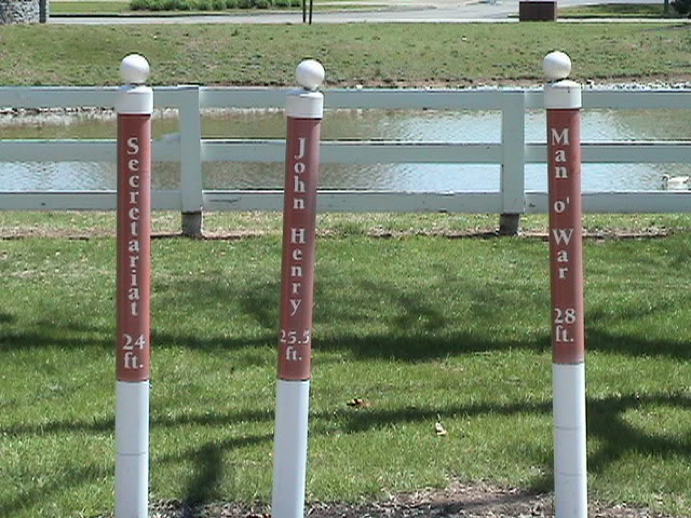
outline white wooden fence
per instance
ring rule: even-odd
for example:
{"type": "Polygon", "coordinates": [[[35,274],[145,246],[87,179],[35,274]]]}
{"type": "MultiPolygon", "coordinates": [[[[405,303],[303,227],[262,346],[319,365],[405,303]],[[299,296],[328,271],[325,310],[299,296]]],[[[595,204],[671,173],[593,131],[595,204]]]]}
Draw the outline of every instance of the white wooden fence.
{"type": "MultiPolygon", "coordinates": [[[[362,164],[403,163],[501,164],[500,190],[495,192],[436,192],[322,191],[319,196],[319,211],[366,212],[440,212],[495,213],[515,223],[521,213],[547,213],[547,192],[525,192],[525,163],[546,163],[546,144],[525,144],[525,110],[542,108],[542,91],[506,89],[482,91],[450,90],[358,90],[330,89],[325,92],[326,109],[395,109],[500,110],[502,114],[501,143],[435,143],[392,141],[322,141],[322,163],[362,164]]],[[[200,110],[210,108],[279,108],[283,106],[286,90],[262,88],[214,88],[194,86],[156,87],[154,96],[156,108],[175,108],[179,110],[179,141],[154,140],[154,160],[180,162],[180,190],[153,192],[153,209],[182,211],[184,233],[200,233],[202,211],[282,210],[282,191],[249,190],[211,191],[202,189],[202,163],[212,161],[245,162],[282,162],[284,158],[284,140],[202,139],[200,110]]],[[[117,161],[115,140],[4,140],[0,139],[0,161],[117,161]]],[[[0,89],[0,107],[29,108],[113,107],[116,88],[95,88],[13,87],[0,89]]],[[[691,141],[643,142],[583,143],[583,163],[691,163],[691,141]]],[[[593,192],[584,194],[584,211],[592,213],[691,212],[691,192],[593,192]]],[[[52,191],[30,192],[0,191],[0,210],[113,210],[116,205],[115,191],[52,191]]],[[[583,94],[584,109],[688,109],[691,105],[691,90],[637,91],[603,91],[585,90],[583,94]]]]}

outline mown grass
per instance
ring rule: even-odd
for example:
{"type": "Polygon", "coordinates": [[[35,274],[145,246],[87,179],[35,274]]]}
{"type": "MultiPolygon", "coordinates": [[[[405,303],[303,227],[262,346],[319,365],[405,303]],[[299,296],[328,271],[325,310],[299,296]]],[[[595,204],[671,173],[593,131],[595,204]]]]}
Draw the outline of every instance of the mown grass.
{"type": "MultiPolygon", "coordinates": [[[[308,500],[357,500],[445,484],[452,477],[546,490],[552,486],[551,377],[547,243],[527,238],[461,239],[415,235],[420,230],[487,228],[496,225],[495,217],[387,215],[353,217],[328,215],[320,218],[308,500]],[[370,238],[370,231],[407,231],[401,238],[370,238]],[[345,403],[354,396],[368,399],[372,407],[355,409],[345,403]],[[442,420],[450,435],[436,437],[435,421],[442,420]]],[[[0,214],[2,235],[39,233],[108,235],[86,239],[26,238],[0,240],[0,475],[0,515],[10,517],[91,516],[112,510],[114,379],[114,251],[112,214],[0,214]]],[[[262,231],[241,241],[156,239],[153,246],[153,364],[151,470],[153,499],[268,501],[270,489],[280,252],[280,216],[251,214],[209,216],[208,230],[262,231]]],[[[589,482],[592,498],[645,504],[679,515],[691,514],[688,486],[691,469],[691,353],[688,324],[691,314],[687,265],[691,247],[691,219],[687,216],[589,217],[587,228],[674,228],[670,238],[586,242],[587,276],[589,482]]],[[[177,230],[177,214],[156,214],[156,232],[177,230]]],[[[544,229],[544,217],[527,218],[528,228],[544,229]]]]}
{"type": "Polygon", "coordinates": [[[681,17],[671,6],[667,15],[664,12],[664,7],[663,3],[653,3],[647,4],[633,3],[629,4],[625,3],[603,3],[595,5],[587,5],[568,7],[559,9],[558,14],[559,18],[663,18],[667,17],[674,18],[679,18],[681,17]]]}
{"type": "Polygon", "coordinates": [[[318,58],[325,64],[328,85],[408,85],[431,84],[454,86],[481,82],[542,81],[541,62],[548,51],[558,49],[569,53],[573,62],[573,77],[580,80],[616,78],[683,77],[691,67],[691,55],[687,52],[691,39],[691,32],[686,27],[669,24],[550,24],[525,22],[518,24],[371,24],[261,26],[216,25],[82,26],[0,26],[0,85],[83,85],[119,83],[119,61],[129,52],[140,52],[150,60],[152,67],[151,81],[155,84],[195,83],[208,84],[294,85],[295,64],[307,57],[318,58]],[[501,53],[487,43],[492,41],[501,41],[501,53]]]}
{"type": "Polygon", "coordinates": [[[80,14],[97,14],[120,13],[129,12],[129,2],[107,1],[97,1],[93,2],[83,1],[52,1],[50,4],[50,15],[80,14]]]}
{"type": "MultiPolygon", "coordinates": [[[[142,16],[181,14],[202,14],[212,12],[216,14],[247,14],[249,8],[253,14],[261,14],[263,10],[257,10],[254,5],[240,10],[236,0],[230,0],[230,8],[216,8],[218,1],[228,3],[227,0],[197,0],[198,4],[204,3],[204,9],[200,10],[196,7],[194,2],[183,4],[174,9],[162,9],[155,0],[148,3],[156,9],[148,8],[146,0],[137,2],[136,9],[132,9],[130,1],[86,1],[54,0],[50,5],[51,14],[58,15],[88,14],[92,15],[113,14],[144,15],[142,16]]],[[[588,5],[559,8],[559,18],[681,18],[671,7],[669,15],[665,15],[663,5],[658,3],[642,4],[635,3],[629,4],[606,4],[588,5]]],[[[363,4],[356,0],[329,0],[328,4],[324,5],[318,1],[314,3],[314,9],[318,11],[340,9],[393,7],[389,4],[373,5],[371,1],[363,4]],[[333,2],[337,2],[341,5],[333,6],[333,2]]],[[[270,8],[287,9],[301,9],[301,5],[299,0],[292,6],[288,5],[290,0],[279,0],[278,5],[274,1],[270,8]]]]}
{"type": "MultiPolygon", "coordinates": [[[[243,15],[251,14],[256,15],[277,10],[302,10],[301,5],[298,0],[295,5],[289,5],[291,0],[283,0],[270,6],[263,3],[259,6],[250,6],[243,8],[234,0],[198,0],[186,3],[178,3],[176,8],[171,9],[163,2],[156,4],[152,2],[138,2],[135,9],[130,1],[87,1],[53,0],[50,6],[50,14],[56,16],[89,15],[97,16],[106,15],[135,17],[140,16],[174,16],[234,14],[243,15]],[[226,5],[221,8],[221,3],[226,5]]],[[[378,9],[389,8],[387,4],[372,4],[364,5],[355,0],[338,0],[338,5],[333,5],[334,0],[325,5],[319,2],[314,3],[313,11],[324,11],[362,9],[378,9]]]]}

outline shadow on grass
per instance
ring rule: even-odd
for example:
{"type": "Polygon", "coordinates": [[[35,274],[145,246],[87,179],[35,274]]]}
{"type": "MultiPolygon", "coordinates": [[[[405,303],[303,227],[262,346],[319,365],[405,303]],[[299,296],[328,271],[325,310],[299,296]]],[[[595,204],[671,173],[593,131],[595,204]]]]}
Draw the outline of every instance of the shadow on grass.
{"type": "MultiPolygon", "coordinates": [[[[589,471],[599,473],[605,471],[611,464],[630,453],[653,458],[684,457],[691,460],[691,437],[680,438],[648,434],[625,421],[624,414],[631,409],[644,411],[649,407],[665,406],[691,411],[691,397],[687,394],[655,394],[638,396],[632,395],[622,397],[614,396],[588,401],[587,418],[589,437],[599,439],[600,446],[588,459],[589,471]]],[[[356,411],[341,409],[334,414],[332,410],[311,414],[311,435],[316,436],[333,433],[333,428],[320,423],[335,419],[340,420],[343,433],[357,434],[399,423],[427,422],[441,418],[447,420],[458,417],[471,418],[492,414],[513,417],[528,414],[547,415],[551,413],[551,401],[531,403],[487,404],[401,409],[369,408],[356,411]]],[[[224,455],[226,451],[236,451],[248,446],[271,441],[272,435],[255,436],[211,442],[176,453],[152,458],[152,464],[168,464],[188,460],[195,464],[188,481],[184,500],[190,509],[214,499],[231,497],[219,493],[220,484],[228,474],[224,455]]],[[[11,514],[44,501],[52,494],[57,494],[88,483],[96,483],[112,476],[113,468],[99,466],[69,468],[66,476],[45,486],[28,489],[17,497],[0,502],[0,509],[11,514]]],[[[152,429],[190,425],[218,427],[251,421],[268,423],[273,421],[273,413],[264,411],[245,411],[227,414],[211,413],[187,414],[174,417],[155,416],[152,421],[152,429]]],[[[100,422],[59,422],[38,426],[0,427],[0,435],[20,436],[34,434],[41,435],[67,433],[113,433],[113,419],[106,419],[100,422]]],[[[541,492],[548,491],[553,487],[552,458],[536,452],[534,463],[542,465],[544,474],[534,479],[528,489],[541,492]]]]}
{"type": "Polygon", "coordinates": [[[631,452],[635,452],[639,455],[661,458],[676,456],[691,459],[691,435],[687,434],[685,438],[669,438],[659,434],[647,434],[624,420],[624,414],[629,410],[645,411],[647,407],[666,406],[691,412],[691,394],[663,394],[651,396],[628,395],[621,397],[610,397],[588,401],[588,435],[603,440],[604,444],[588,460],[589,471],[600,473],[606,470],[608,466],[631,452]]]}
{"type": "Polygon", "coordinates": [[[0,501],[0,518],[11,518],[20,512],[28,510],[39,504],[48,505],[50,497],[69,491],[87,484],[95,483],[113,476],[114,466],[110,469],[100,464],[86,466],[66,466],[65,471],[58,479],[45,482],[45,474],[37,475],[43,477],[44,483],[32,485],[27,484],[21,485],[21,490],[17,496],[0,501]]]}
{"type": "MultiPolygon", "coordinates": [[[[388,358],[413,362],[469,353],[515,350],[547,351],[550,347],[548,316],[549,304],[547,290],[513,290],[498,281],[489,289],[485,284],[446,273],[429,285],[408,287],[404,282],[363,280],[358,282],[333,281],[317,285],[315,316],[315,351],[350,353],[358,358],[388,358]],[[513,329],[539,328],[544,320],[543,334],[509,333],[513,329]]],[[[273,281],[240,286],[222,285],[212,279],[194,279],[168,284],[155,304],[152,348],[183,347],[196,350],[238,351],[245,348],[276,347],[279,297],[279,282],[273,281]],[[203,315],[198,319],[208,325],[197,333],[174,331],[178,322],[173,316],[180,305],[176,294],[184,293],[184,300],[192,301],[203,315]],[[207,317],[202,312],[215,313],[222,300],[233,301],[238,310],[227,319],[207,317]],[[239,331],[234,327],[238,321],[250,321],[239,331]]],[[[630,335],[607,331],[615,327],[620,329],[629,323],[638,324],[640,320],[668,313],[674,302],[665,299],[651,307],[643,308],[633,303],[618,308],[618,313],[613,314],[597,307],[588,311],[586,317],[588,350],[637,356],[666,357],[681,360],[691,360],[691,348],[686,341],[647,338],[638,330],[630,335]]],[[[29,325],[9,313],[0,313],[0,352],[46,347],[81,349],[96,347],[108,352],[114,348],[114,327],[75,321],[56,311],[47,319],[38,319],[29,325]]]]}
{"type": "Polygon", "coordinates": [[[187,459],[192,461],[194,465],[185,490],[183,510],[183,515],[195,515],[196,510],[211,502],[222,500],[226,497],[221,490],[221,484],[227,479],[234,480],[233,463],[226,461],[225,456],[226,451],[231,451],[260,443],[267,442],[274,438],[270,435],[265,435],[241,439],[207,443],[199,448],[189,450],[181,456],[169,456],[162,459],[163,463],[176,462],[187,459]]]}
{"type": "MultiPolygon", "coordinates": [[[[217,414],[204,412],[197,414],[185,414],[177,416],[157,416],[154,408],[152,411],[151,428],[172,428],[191,425],[216,427],[216,426],[246,423],[253,423],[268,422],[273,420],[273,411],[245,411],[234,414],[217,414]]],[[[0,426],[0,435],[5,433],[12,436],[33,435],[44,435],[82,432],[96,434],[112,434],[115,427],[114,416],[97,420],[81,421],[56,421],[34,425],[0,426]]]]}
{"type": "Polygon", "coordinates": [[[193,470],[194,476],[189,479],[185,493],[185,501],[187,506],[193,508],[198,505],[221,498],[222,496],[218,489],[225,476],[225,465],[223,461],[223,450],[219,445],[213,444],[207,444],[198,450],[193,460],[195,466],[193,470]]]}
{"type": "MultiPolygon", "coordinates": [[[[115,339],[104,339],[103,337],[112,334],[110,329],[86,324],[77,324],[70,322],[39,320],[31,324],[30,329],[22,328],[18,329],[0,328],[0,352],[8,352],[14,350],[23,350],[47,347],[69,348],[74,347],[84,347],[105,349],[113,347],[115,339]]],[[[17,322],[16,318],[7,322],[13,324],[17,322]]]]}
{"type": "MultiPolygon", "coordinates": [[[[193,509],[207,499],[218,495],[218,487],[227,472],[222,462],[222,451],[240,449],[244,447],[272,440],[271,435],[263,435],[229,439],[216,443],[206,443],[200,447],[188,449],[178,454],[150,458],[152,465],[170,464],[188,460],[195,463],[198,472],[188,480],[187,494],[184,499],[189,510],[193,509]]],[[[10,517],[21,511],[25,511],[38,504],[45,505],[50,495],[58,495],[88,484],[102,484],[103,480],[112,479],[115,470],[114,463],[100,463],[87,466],[66,466],[63,475],[58,479],[27,489],[24,485],[22,493],[15,497],[0,501],[0,517],[10,517]]],[[[45,474],[40,475],[41,480],[45,480],[45,474]]]]}
{"type": "MultiPolygon", "coordinates": [[[[445,311],[449,293],[422,290],[414,292],[393,282],[362,282],[352,287],[335,282],[319,285],[317,296],[315,351],[349,353],[361,360],[385,358],[412,362],[432,360],[456,355],[521,349],[547,353],[550,346],[547,321],[544,333],[530,339],[497,337],[490,326],[494,320],[516,322],[516,326],[525,325],[521,314],[541,312],[548,307],[546,293],[513,294],[500,289],[488,291],[482,285],[447,275],[440,283],[459,293],[466,299],[461,320],[445,311]],[[351,330],[369,319],[378,319],[384,331],[355,333],[351,330]],[[463,322],[486,322],[487,328],[468,331],[463,322]],[[331,331],[319,337],[319,327],[346,330],[338,335],[331,331]]],[[[633,452],[655,458],[691,457],[691,440],[647,433],[627,422],[624,417],[627,411],[653,405],[671,406],[691,411],[691,399],[684,395],[610,397],[588,401],[588,428],[590,437],[599,439],[600,446],[589,457],[589,469],[593,472],[604,472],[615,463],[633,452]]],[[[278,282],[260,283],[236,289],[205,281],[184,281],[178,288],[203,308],[205,301],[238,300],[244,316],[256,323],[251,337],[236,336],[231,325],[224,329],[207,330],[204,336],[178,333],[168,324],[166,332],[154,332],[154,349],[182,346],[197,350],[224,351],[263,347],[274,350],[276,338],[275,328],[278,315],[278,282]]],[[[4,352],[42,347],[59,347],[72,351],[97,347],[107,351],[113,348],[113,328],[62,319],[55,313],[51,319],[38,319],[29,328],[10,313],[1,312],[0,320],[0,351],[4,352]]],[[[616,315],[593,309],[587,316],[588,321],[597,322],[588,333],[588,346],[591,351],[611,352],[635,356],[671,358],[684,361],[691,359],[691,349],[684,341],[657,340],[606,331],[609,322],[621,326],[669,309],[670,302],[661,301],[653,308],[628,307],[616,315]]],[[[359,412],[337,411],[344,433],[362,433],[395,423],[417,422],[459,416],[471,418],[493,413],[509,417],[524,414],[550,414],[551,402],[431,408],[369,409],[359,412]]],[[[196,466],[188,480],[184,499],[190,507],[219,497],[218,488],[227,475],[223,457],[227,449],[239,449],[248,444],[271,441],[270,435],[208,444],[157,461],[173,463],[188,459],[196,466]]],[[[15,498],[0,502],[0,509],[11,514],[44,501],[47,496],[112,476],[112,472],[100,467],[80,467],[59,480],[40,488],[29,487],[15,498]]],[[[217,427],[248,422],[272,423],[274,413],[266,411],[246,411],[236,414],[187,414],[176,416],[153,416],[152,429],[173,429],[185,425],[217,427]]],[[[40,425],[0,426],[0,435],[18,436],[74,433],[110,434],[115,426],[112,417],[99,420],[56,421],[40,425]]],[[[543,475],[533,480],[530,489],[546,492],[553,486],[551,456],[539,458],[544,453],[536,452],[535,464],[543,465],[543,475]]],[[[333,428],[319,424],[334,418],[334,413],[313,414],[313,434],[320,435],[333,428]]],[[[158,307],[166,307],[166,300],[161,300],[158,307]]],[[[166,297],[174,297],[174,290],[166,297]]]]}

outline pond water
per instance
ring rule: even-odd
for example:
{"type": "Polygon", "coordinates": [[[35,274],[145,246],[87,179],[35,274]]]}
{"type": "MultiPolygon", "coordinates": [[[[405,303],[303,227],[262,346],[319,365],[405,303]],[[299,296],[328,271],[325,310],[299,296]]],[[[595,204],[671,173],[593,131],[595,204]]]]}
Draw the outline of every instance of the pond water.
{"type": "MultiPolygon", "coordinates": [[[[499,143],[501,133],[501,114],[497,111],[328,110],[323,121],[323,140],[396,140],[438,142],[499,143]]],[[[456,164],[391,164],[357,165],[327,164],[321,167],[320,187],[327,189],[356,189],[422,191],[499,191],[499,166],[456,164]]],[[[583,112],[582,142],[648,140],[691,140],[691,110],[587,110],[583,112]]],[[[0,162],[0,190],[92,190],[115,189],[115,163],[42,162],[0,162]]],[[[116,138],[115,116],[111,113],[75,112],[0,117],[0,139],[87,138],[116,138]]],[[[583,164],[583,190],[588,191],[660,190],[662,174],[691,175],[691,166],[680,164],[583,164]]],[[[203,113],[202,130],[204,138],[285,138],[285,120],[282,110],[216,110],[203,113]]],[[[283,164],[244,163],[204,163],[204,189],[273,189],[282,187],[283,164]]],[[[178,187],[179,165],[158,162],[154,167],[153,184],[155,189],[174,189],[178,187]]],[[[545,142],[545,113],[541,110],[526,112],[526,142],[533,143],[545,142]]],[[[178,133],[177,111],[155,112],[153,125],[154,139],[178,133]]],[[[528,164],[526,168],[526,190],[547,191],[546,169],[544,164],[528,164]]]]}

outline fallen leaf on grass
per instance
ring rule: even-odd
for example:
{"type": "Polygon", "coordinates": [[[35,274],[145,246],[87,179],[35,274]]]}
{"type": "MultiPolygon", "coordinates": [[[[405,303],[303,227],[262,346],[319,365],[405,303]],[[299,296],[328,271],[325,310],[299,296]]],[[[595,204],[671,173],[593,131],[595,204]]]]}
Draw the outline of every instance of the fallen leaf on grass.
{"type": "Polygon", "coordinates": [[[440,422],[436,422],[435,425],[435,431],[437,436],[447,436],[448,432],[445,428],[440,422]]]}

